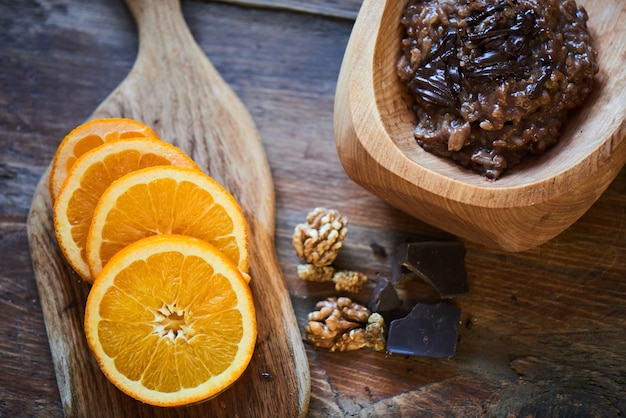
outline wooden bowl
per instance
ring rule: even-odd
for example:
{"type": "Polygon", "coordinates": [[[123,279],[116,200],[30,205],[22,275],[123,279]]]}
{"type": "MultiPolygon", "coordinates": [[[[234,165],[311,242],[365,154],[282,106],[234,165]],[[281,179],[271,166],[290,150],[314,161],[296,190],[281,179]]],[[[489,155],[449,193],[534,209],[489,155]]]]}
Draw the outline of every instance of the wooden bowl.
{"type": "Polygon", "coordinates": [[[587,211],[606,189],[626,162],[626,129],[624,118],[626,111],[626,27],[621,20],[626,16],[626,3],[622,0],[577,0],[589,12],[588,24],[596,45],[600,69],[593,92],[583,107],[570,115],[560,141],[544,155],[527,159],[496,181],[491,181],[452,162],[424,151],[412,137],[415,121],[407,94],[396,73],[402,35],[400,19],[406,0],[365,0],[355,23],[345,54],[339,76],[334,109],[334,127],[338,155],[346,172],[355,182],[397,208],[425,222],[464,239],[489,247],[510,251],[522,251],[542,244],[565,230],[587,211]]]}

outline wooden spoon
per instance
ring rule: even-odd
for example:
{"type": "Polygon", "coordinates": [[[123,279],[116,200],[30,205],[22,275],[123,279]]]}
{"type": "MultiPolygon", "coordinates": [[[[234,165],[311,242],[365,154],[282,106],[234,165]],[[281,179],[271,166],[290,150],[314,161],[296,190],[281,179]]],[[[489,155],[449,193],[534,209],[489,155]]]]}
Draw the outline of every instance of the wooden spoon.
{"type": "Polygon", "coordinates": [[[182,148],[209,174],[226,187],[240,203],[250,226],[250,271],[258,321],[258,340],[253,358],[246,372],[233,386],[211,400],[179,410],[154,408],[137,402],[123,394],[107,381],[92,357],[85,340],[83,329],[84,306],[89,289],[68,266],[56,244],[51,217],[51,201],[47,187],[49,171],[43,176],[36,190],[28,220],[28,233],[33,262],[63,406],[67,416],[126,416],[139,417],[200,416],[267,417],[274,416],[297,417],[307,412],[310,394],[310,374],[301,336],[275,253],[274,240],[275,204],[273,182],[263,147],[254,123],[246,108],[217,72],[193,38],[182,16],[179,0],[126,0],[139,28],[139,53],[133,68],[127,77],[94,112],[91,118],[122,117],[137,119],[152,127],[162,138],[182,148]]]}
{"type": "Polygon", "coordinates": [[[389,203],[423,221],[463,238],[489,247],[513,251],[520,251],[542,244],[567,228],[586,212],[605,190],[626,162],[626,67],[622,64],[626,45],[626,28],[622,21],[626,13],[626,3],[622,0],[577,0],[588,12],[590,29],[599,53],[600,72],[597,76],[595,89],[583,108],[571,115],[559,143],[546,154],[538,158],[530,158],[495,182],[487,181],[479,175],[459,167],[449,160],[429,154],[416,144],[412,134],[416,121],[396,72],[402,34],[399,18],[408,0],[365,0],[359,13],[344,56],[335,98],[335,132],[338,154],[347,174],[356,182],[389,203]]]}

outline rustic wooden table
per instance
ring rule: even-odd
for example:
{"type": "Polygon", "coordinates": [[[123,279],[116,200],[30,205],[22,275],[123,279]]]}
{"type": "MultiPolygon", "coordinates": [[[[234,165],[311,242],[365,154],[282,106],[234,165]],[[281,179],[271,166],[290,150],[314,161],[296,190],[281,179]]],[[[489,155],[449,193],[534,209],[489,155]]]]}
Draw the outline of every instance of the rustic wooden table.
{"type": "MultiPolygon", "coordinates": [[[[573,226],[542,247],[520,253],[503,253],[467,243],[466,263],[471,294],[457,302],[462,311],[460,335],[455,358],[446,360],[389,355],[368,350],[333,354],[306,345],[311,374],[310,416],[623,416],[626,410],[626,171],[622,171],[601,199],[573,226]]],[[[193,35],[222,75],[249,108],[263,139],[276,187],[276,249],[301,330],[316,301],[335,294],[333,287],[303,283],[296,275],[297,258],[291,246],[292,229],[316,206],[335,208],[350,219],[348,237],[336,263],[337,267],[362,271],[370,276],[391,274],[393,247],[400,242],[415,238],[443,236],[440,232],[390,207],[353,183],[345,174],[336,154],[333,133],[333,101],[338,71],[360,1],[236,0],[225,2],[183,1],[183,10],[193,35]],[[372,250],[372,242],[384,247],[387,258],[372,250]]],[[[122,1],[45,0],[34,2],[11,0],[0,3],[0,315],[0,416],[63,416],[63,411],[29,251],[26,222],[33,192],[64,134],[84,120],[127,74],[136,56],[137,42],[134,23],[122,1]]],[[[400,292],[407,303],[433,298],[432,291],[418,283],[409,283],[400,292]]],[[[352,298],[366,303],[370,288],[352,298]]]]}

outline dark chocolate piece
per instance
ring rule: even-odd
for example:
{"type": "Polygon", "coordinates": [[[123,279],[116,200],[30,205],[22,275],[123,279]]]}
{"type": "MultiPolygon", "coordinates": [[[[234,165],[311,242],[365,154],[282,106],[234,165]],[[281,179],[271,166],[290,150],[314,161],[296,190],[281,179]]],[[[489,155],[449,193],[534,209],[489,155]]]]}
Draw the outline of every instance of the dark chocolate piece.
{"type": "MultiPolygon", "coordinates": [[[[464,260],[466,251],[462,243],[454,241],[432,241],[428,242],[422,242],[404,243],[397,246],[396,251],[396,265],[400,267],[395,274],[403,275],[408,272],[412,272],[435,288],[442,298],[451,298],[467,294],[469,291],[464,260]]],[[[402,277],[394,277],[395,282],[402,277]]]]}
{"type": "Polygon", "coordinates": [[[378,277],[376,281],[377,283],[372,295],[370,302],[368,305],[369,309],[373,312],[385,312],[392,311],[399,308],[402,303],[392,283],[386,278],[382,277],[378,277]]]}
{"type": "Polygon", "coordinates": [[[416,304],[406,317],[391,321],[388,332],[388,336],[386,349],[389,353],[437,358],[451,358],[455,354],[458,335],[461,308],[451,304],[442,302],[435,304],[416,304]]]}

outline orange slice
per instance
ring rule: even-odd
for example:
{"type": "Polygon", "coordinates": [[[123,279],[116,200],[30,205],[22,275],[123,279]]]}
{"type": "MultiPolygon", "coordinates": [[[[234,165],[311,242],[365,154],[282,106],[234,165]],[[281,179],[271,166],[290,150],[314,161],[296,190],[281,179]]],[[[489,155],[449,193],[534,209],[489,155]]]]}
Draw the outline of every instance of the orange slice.
{"type": "Polygon", "coordinates": [[[207,399],[220,393],[238,379],[250,362],[256,339],[256,317],[250,289],[238,268],[217,249],[204,241],[185,236],[159,235],[144,239],[130,245],[115,255],[95,281],[87,300],[84,323],[87,340],[103,372],[109,380],[125,393],[145,403],[161,406],[179,406],[207,399]]]}
{"type": "Polygon", "coordinates": [[[129,244],[143,238],[158,234],[178,234],[192,236],[206,241],[218,248],[239,268],[248,281],[248,226],[240,207],[230,193],[211,177],[198,170],[173,166],[159,166],[139,170],[128,174],[115,181],[102,195],[94,213],[87,240],[87,260],[92,276],[96,277],[113,255],[129,244]]]}
{"type": "Polygon", "coordinates": [[[72,167],[55,201],[53,210],[55,231],[58,243],[65,257],[74,270],[86,281],[93,282],[86,256],[86,248],[87,236],[95,208],[101,195],[112,182],[130,172],[150,166],[173,164],[197,169],[196,165],[183,151],[176,147],[158,139],[146,137],[107,142],[83,154],[72,167]]]}
{"type": "Polygon", "coordinates": [[[56,152],[52,162],[49,181],[49,189],[53,202],[57,197],[71,167],[82,154],[106,142],[113,140],[137,137],[151,137],[158,138],[156,134],[152,129],[138,121],[124,118],[104,118],[90,121],[76,127],[62,140],[56,152]]]}

